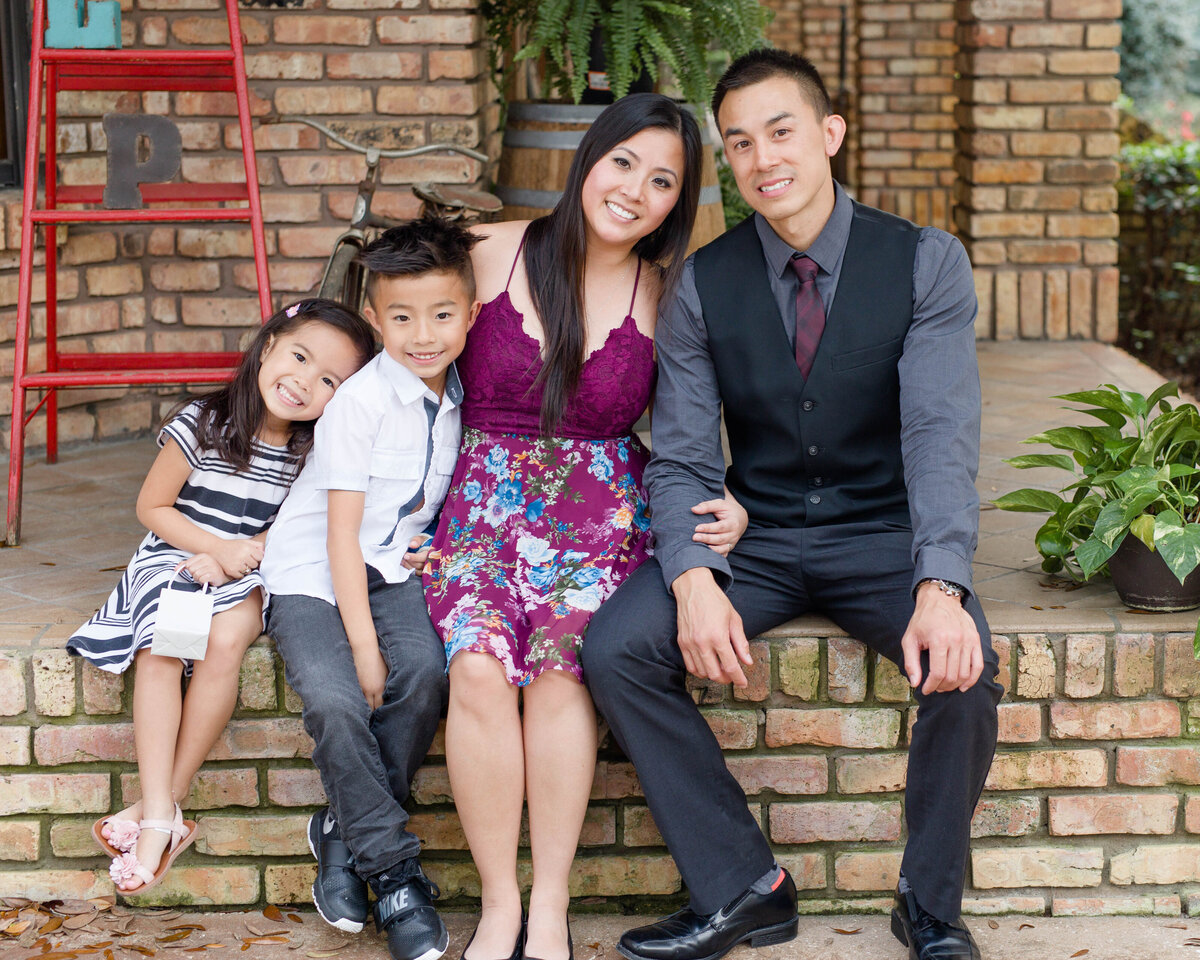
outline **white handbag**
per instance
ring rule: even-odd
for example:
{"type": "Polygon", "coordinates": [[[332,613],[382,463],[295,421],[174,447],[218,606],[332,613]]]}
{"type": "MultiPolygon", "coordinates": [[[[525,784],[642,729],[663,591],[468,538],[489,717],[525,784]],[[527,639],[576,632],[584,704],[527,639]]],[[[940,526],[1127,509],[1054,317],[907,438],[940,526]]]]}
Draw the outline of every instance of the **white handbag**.
{"type": "Polygon", "coordinates": [[[156,619],[151,648],[152,654],[192,660],[203,660],[205,656],[213,613],[214,597],[209,591],[209,585],[205,583],[200,591],[188,591],[171,588],[175,581],[175,577],[159,594],[156,619]]]}

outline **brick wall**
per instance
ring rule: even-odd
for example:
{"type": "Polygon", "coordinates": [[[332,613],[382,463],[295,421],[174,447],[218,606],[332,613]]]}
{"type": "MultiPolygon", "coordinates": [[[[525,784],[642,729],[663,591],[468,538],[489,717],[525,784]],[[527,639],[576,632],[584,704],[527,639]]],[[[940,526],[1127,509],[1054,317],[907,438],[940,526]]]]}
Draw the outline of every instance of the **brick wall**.
{"type": "MultiPolygon", "coordinates": [[[[1192,657],[1190,635],[1141,633],[1009,634],[995,636],[1006,694],[1000,709],[1000,746],[974,820],[967,912],[1197,914],[1200,903],[1200,666],[1192,657]]],[[[698,685],[694,690],[757,817],[802,890],[802,909],[809,912],[883,909],[896,878],[904,838],[903,799],[908,733],[917,718],[906,685],[895,668],[815,619],[777,629],[754,643],[756,665],[748,690],[698,685]]],[[[0,894],[87,896],[108,891],[107,879],[88,832],[91,820],[137,796],[127,683],[53,650],[0,655],[0,838],[0,894]]],[[[308,758],[311,749],[273,649],[264,642],[252,648],[243,666],[239,708],[185,805],[201,823],[201,837],[175,868],[158,901],[211,903],[306,902],[313,869],[302,829],[323,795],[308,758]]],[[[679,891],[679,876],[662,846],[631,766],[607,745],[601,753],[572,882],[574,896],[608,898],[652,912],[665,909],[679,891]]],[[[477,898],[478,885],[452,804],[439,738],[413,784],[413,828],[423,840],[428,868],[449,898],[477,898]]]]}
{"type": "MultiPolygon", "coordinates": [[[[243,0],[241,13],[253,114],[306,114],[358,139],[389,148],[448,141],[497,153],[494,134],[498,120],[480,40],[482,27],[472,0],[333,0],[284,4],[243,0]]],[[[234,350],[259,319],[248,228],[240,225],[125,227],[71,225],[60,229],[59,328],[63,350],[234,350]]],[[[347,223],[357,183],[366,168],[361,157],[325,143],[322,135],[299,124],[256,125],[255,136],[273,292],[278,303],[311,293],[333,241],[347,223]]],[[[103,183],[105,162],[101,115],[114,111],[170,114],[181,128],[184,154],[182,178],[191,182],[244,179],[233,95],[184,93],[60,93],[60,183],[103,183]]],[[[228,42],[222,0],[122,0],[123,47],[199,47],[228,42]]],[[[175,391],[96,389],[60,391],[60,437],[67,442],[147,430],[177,395],[175,391]]],[[[0,202],[0,448],[7,448],[9,426],[21,200],[20,191],[3,191],[0,202]]],[[[420,179],[475,184],[485,173],[475,161],[449,155],[385,162],[373,209],[392,218],[412,215],[419,209],[408,185],[420,179]]],[[[32,422],[29,445],[44,443],[44,419],[32,422]]],[[[30,370],[44,369],[42,345],[34,339],[30,370]]],[[[34,302],[44,302],[44,278],[35,276],[34,302]]],[[[35,310],[35,332],[40,336],[45,314],[35,310]]]]}

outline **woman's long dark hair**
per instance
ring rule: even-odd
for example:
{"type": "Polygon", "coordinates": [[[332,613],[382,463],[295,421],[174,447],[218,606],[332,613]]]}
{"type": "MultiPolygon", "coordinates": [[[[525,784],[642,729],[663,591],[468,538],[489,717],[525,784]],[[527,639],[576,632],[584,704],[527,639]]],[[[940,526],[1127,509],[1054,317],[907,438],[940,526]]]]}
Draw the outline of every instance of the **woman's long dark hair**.
{"type": "Polygon", "coordinates": [[[679,199],[662,224],[633,247],[635,254],[663,269],[663,295],[669,295],[679,278],[698,206],[701,171],[701,135],[693,115],[668,97],[649,92],[627,95],[602,111],[582,138],[567,175],[562,197],[551,213],[532,222],[526,235],[523,257],[532,300],[545,334],[545,360],[536,382],[545,385],[541,409],[541,432],[552,435],[560,424],[567,401],[577,387],[585,356],[586,336],[583,289],[586,248],[585,220],[581,197],[583,184],[593,167],[613,148],[647,128],[664,128],[677,134],[683,143],[684,165],[679,199]]]}
{"type": "MultiPolygon", "coordinates": [[[[233,379],[221,389],[198,399],[199,411],[195,432],[201,449],[211,449],[222,459],[240,471],[248,469],[253,455],[253,441],[266,416],[266,407],[258,385],[263,353],[274,340],[308,324],[315,323],[324,324],[345,334],[358,352],[358,369],[375,354],[375,342],[373,332],[367,322],[357,313],[334,301],[320,298],[308,298],[277,311],[260,328],[245,352],[233,379]]],[[[294,422],[286,449],[295,458],[297,471],[312,448],[315,420],[294,422]]],[[[176,407],[172,414],[193,401],[189,399],[176,407]]]]}

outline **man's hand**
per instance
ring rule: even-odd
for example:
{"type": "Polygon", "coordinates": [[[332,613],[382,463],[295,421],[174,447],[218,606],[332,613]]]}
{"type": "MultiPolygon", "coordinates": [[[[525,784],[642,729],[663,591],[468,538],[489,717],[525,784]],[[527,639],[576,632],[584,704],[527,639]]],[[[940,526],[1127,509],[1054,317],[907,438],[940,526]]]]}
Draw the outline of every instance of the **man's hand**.
{"type": "Polygon", "coordinates": [[[671,585],[677,604],[678,642],[688,673],[722,683],[732,683],[739,688],[749,686],[741,665],[751,666],[753,662],[740,617],[707,568],[697,567],[684,572],[671,585]]]}
{"type": "Polygon", "coordinates": [[[922,682],[921,650],[929,651],[929,673],[921,687],[922,693],[959,691],[966,691],[977,682],[984,668],[980,639],[975,624],[958,599],[942,593],[934,583],[922,583],[918,589],[915,609],[901,643],[904,659],[904,669],[912,687],[917,688],[922,682]]]}
{"type": "Polygon", "coordinates": [[[354,650],[353,657],[358,681],[371,710],[378,708],[381,704],[388,673],[388,667],[377,646],[372,650],[354,650]]]}

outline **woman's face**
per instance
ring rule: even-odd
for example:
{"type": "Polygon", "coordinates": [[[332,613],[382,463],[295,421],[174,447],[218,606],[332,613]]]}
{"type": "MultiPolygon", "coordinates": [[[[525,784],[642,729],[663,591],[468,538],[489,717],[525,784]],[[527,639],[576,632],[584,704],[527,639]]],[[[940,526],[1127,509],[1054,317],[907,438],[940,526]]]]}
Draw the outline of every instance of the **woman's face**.
{"type": "Polygon", "coordinates": [[[598,160],[589,172],[583,184],[581,197],[589,241],[629,247],[658,228],[664,221],[679,198],[685,163],[683,144],[678,134],[665,128],[648,127],[614,147],[598,160]]]}

